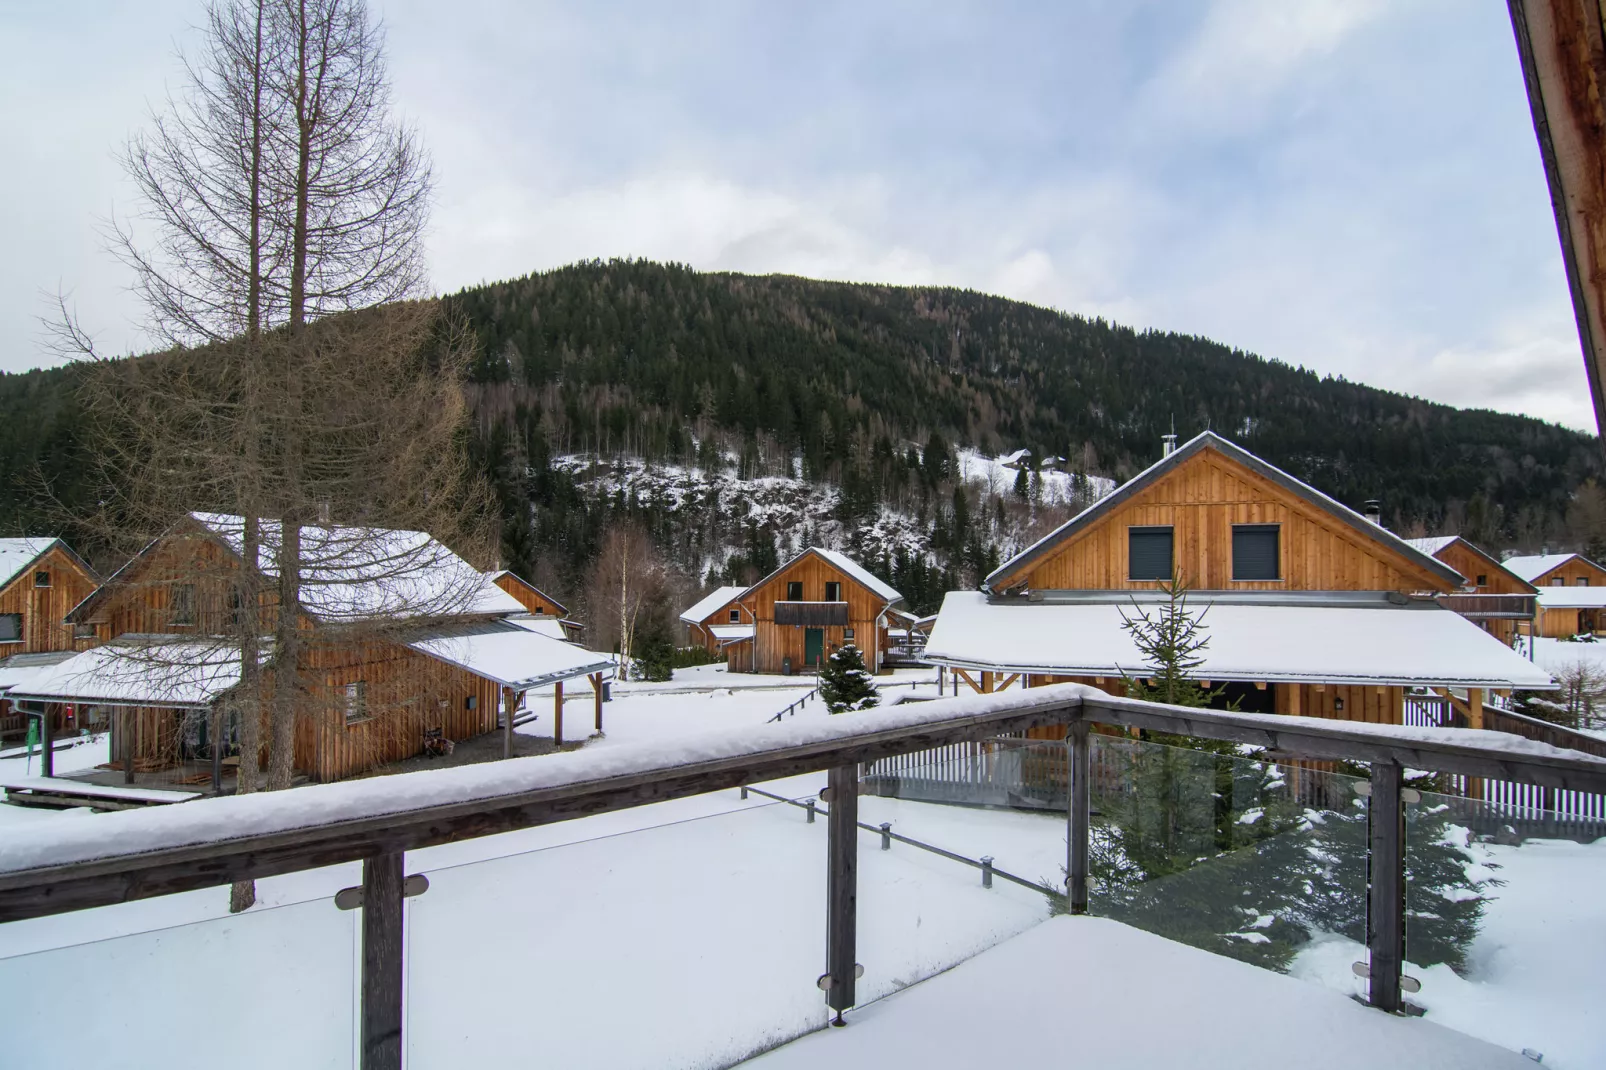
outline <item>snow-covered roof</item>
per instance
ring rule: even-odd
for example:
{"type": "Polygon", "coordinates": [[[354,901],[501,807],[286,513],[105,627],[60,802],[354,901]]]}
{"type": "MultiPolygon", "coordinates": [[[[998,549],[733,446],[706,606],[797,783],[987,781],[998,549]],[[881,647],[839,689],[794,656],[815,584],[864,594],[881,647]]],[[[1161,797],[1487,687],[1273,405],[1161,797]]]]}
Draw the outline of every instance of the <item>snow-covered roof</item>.
{"type": "Polygon", "coordinates": [[[740,586],[721,586],[695,603],[681,614],[679,620],[689,624],[700,624],[710,616],[743,594],[748,588],[740,586]]]}
{"type": "Polygon", "coordinates": [[[872,574],[850,558],[837,551],[815,547],[811,549],[841,570],[859,583],[890,603],[902,601],[903,596],[895,589],[872,574]]]}
{"type": "Polygon", "coordinates": [[[985,586],[994,590],[994,584],[1021,570],[1026,564],[1049,553],[1063,540],[1099,520],[1173,469],[1205,449],[1212,449],[1232,459],[1321,509],[1360,534],[1384,544],[1425,570],[1459,586],[1465,581],[1457,571],[1346,506],[1219,435],[1207,430],[1177,448],[1092,505],[1017,554],[986,577],[985,586]]]}
{"type": "Polygon", "coordinates": [[[1606,586],[1548,585],[1539,585],[1537,599],[1541,609],[1585,609],[1606,607],[1606,586]]]}
{"type": "Polygon", "coordinates": [[[56,651],[17,654],[0,661],[0,693],[26,684],[47,670],[75,656],[75,651],[56,651]]]}
{"type": "MultiPolygon", "coordinates": [[[[1546,689],[1554,686],[1549,676],[1464,617],[1429,602],[1391,608],[1332,605],[1190,601],[1189,608],[1201,616],[1209,643],[1196,677],[1213,681],[1319,682],[1371,685],[1425,685],[1546,689]]],[[[1145,675],[1146,664],[1122,622],[1136,612],[1130,603],[1118,600],[1065,603],[993,602],[982,592],[949,592],[923,655],[928,660],[961,667],[1090,676],[1145,675]]]]}
{"type": "MultiPolygon", "coordinates": [[[[325,621],[342,622],[464,615],[503,615],[525,612],[525,607],[468,562],[425,532],[354,526],[306,526],[301,528],[302,582],[301,600],[305,611],[325,621]]],[[[239,516],[196,512],[190,516],[224,542],[237,555],[242,553],[244,523],[239,516]]],[[[279,542],[278,523],[262,523],[261,572],[269,579],[277,577],[274,561],[279,542]]]]}
{"type": "Polygon", "coordinates": [[[1574,553],[1559,553],[1561,554],[1515,555],[1502,560],[1502,565],[1514,574],[1531,583],[1546,573],[1582,555],[1574,553]]]}
{"type": "Polygon", "coordinates": [[[14,537],[0,539],[0,589],[7,585],[58,541],[55,537],[14,537]]]}
{"type": "Polygon", "coordinates": [[[609,657],[534,631],[516,621],[494,620],[445,626],[433,629],[409,642],[410,648],[507,687],[522,690],[557,681],[600,672],[611,673],[615,665],[609,657]]]}
{"type": "Polygon", "coordinates": [[[752,639],[755,633],[755,625],[750,624],[724,625],[716,625],[710,626],[710,631],[719,641],[721,646],[752,639]]]}
{"type": "Polygon", "coordinates": [[[1403,541],[1425,554],[1433,556],[1455,541],[1460,536],[1451,535],[1419,538],[1408,538],[1403,541]]]}
{"type": "Polygon", "coordinates": [[[507,622],[531,632],[551,638],[566,641],[568,637],[562,620],[551,617],[539,617],[531,615],[506,618],[507,622]]]}
{"type": "Polygon", "coordinates": [[[165,707],[206,707],[219,695],[238,684],[241,675],[238,649],[228,639],[183,637],[129,636],[75,655],[33,675],[7,692],[8,699],[40,699],[48,701],[84,701],[102,704],[165,707]]]}

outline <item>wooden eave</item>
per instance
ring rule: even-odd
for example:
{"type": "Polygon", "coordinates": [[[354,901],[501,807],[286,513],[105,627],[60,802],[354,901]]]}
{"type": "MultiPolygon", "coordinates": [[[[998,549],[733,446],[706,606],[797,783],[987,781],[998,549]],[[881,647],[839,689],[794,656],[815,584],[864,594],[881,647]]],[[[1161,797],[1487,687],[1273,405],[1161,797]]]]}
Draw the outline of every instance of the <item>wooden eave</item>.
{"type": "Polygon", "coordinates": [[[1411,546],[1402,539],[1214,432],[1204,431],[1020,553],[986,578],[983,588],[993,594],[1020,586],[1027,571],[1065,550],[1102,523],[1120,507],[1172,475],[1188,461],[1210,450],[1236,465],[1311,518],[1337,529],[1348,529],[1348,534],[1391,555],[1407,573],[1415,572],[1458,587],[1466,582],[1458,571],[1411,546]]]}

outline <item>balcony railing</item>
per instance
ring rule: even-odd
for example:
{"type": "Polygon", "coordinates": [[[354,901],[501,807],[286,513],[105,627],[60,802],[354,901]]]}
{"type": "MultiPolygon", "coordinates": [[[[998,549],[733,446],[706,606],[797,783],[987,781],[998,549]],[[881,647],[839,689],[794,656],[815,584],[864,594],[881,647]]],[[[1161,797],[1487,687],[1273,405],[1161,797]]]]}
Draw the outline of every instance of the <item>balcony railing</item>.
{"type": "Polygon", "coordinates": [[[776,624],[783,625],[816,627],[845,626],[849,625],[849,608],[847,602],[810,602],[777,600],[774,604],[774,619],[776,624]]]}
{"type": "MultiPolygon", "coordinates": [[[[1365,831],[1367,983],[1373,1006],[1400,1010],[1405,946],[1405,888],[1407,768],[1606,795],[1606,761],[1527,740],[1500,741],[1487,734],[1179,708],[1127,700],[1068,685],[1020,692],[904,705],[871,713],[742,729],[674,756],[655,748],[586,751],[501,764],[194,802],[159,813],[120,815],[51,825],[50,837],[16,837],[0,853],[0,922],[18,921],[361,860],[362,883],[336,897],[336,905],[361,907],[360,997],[356,1029],[364,1068],[400,1067],[405,1023],[428,1021],[429,1009],[404,1007],[404,899],[425,883],[406,875],[404,853],[811,772],[827,771],[826,958],[820,984],[827,1006],[839,1013],[858,1004],[860,773],[865,764],[1055,725],[1069,725],[1059,775],[1069,778],[1063,907],[1072,914],[1089,911],[1091,800],[1096,790],[1090,729],[1094,723],[1228,741],[1286,755],[1369,764],[1365,831]]],[[[410,1002],[453,982],[427,970],[406,982],[410,1002]]],[[[279,909],[310,911],[307,924],[324,926],[318,903],[279,909]]],[[[638,894],[655,895],[650,869],[638,894]]],[[[945,850],[969,863],[971,853],[945,850]]],[[[457,882],[470,895],[477,882],[457,882]]]]}
{"type": "Polygon", "coordinates": [[[1453,593],[1437,595],[1437,600],[1446,608],[1473,619],[1511,619],[1530,620],[1536,616],[1536,596],[1524,594],[1486,594],[1453,593]]]}

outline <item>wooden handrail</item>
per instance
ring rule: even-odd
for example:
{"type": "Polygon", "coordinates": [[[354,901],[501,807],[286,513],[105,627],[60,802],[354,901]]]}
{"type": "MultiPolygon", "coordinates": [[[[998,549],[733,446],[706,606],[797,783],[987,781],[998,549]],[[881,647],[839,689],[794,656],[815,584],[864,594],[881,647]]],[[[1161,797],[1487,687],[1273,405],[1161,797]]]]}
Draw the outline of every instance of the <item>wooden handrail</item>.
{"type": "Polygon", "coordinates": [[[1526,715],[1486,705],[1483,709],[1484,726],[1489,729],[1513,734],[1552,745],[1606,758],[1606,739],[1526,715]]]}
{"type": "MultiPolygon", "coordinates": [[[[91,860],[9,867],[0,849],[0,922],[158,896],[402,852],[903,754],[1079,720],[1232,741],[1310,758],[1376,762],[1606,794],[1606,759],[1550,748],[1526,751],[1501,746],[1487,735],[1453,729],[1412,729],[1301,717],[1189,709],[1120,698],[1072,685],[919,704],[919,714],[898,716],[907,706],[891,707],[884,716],[904,723],[877,727],[878,712],[829,719],[813,742],[762,744],[767,734],[756,730],[709,748],[710,758],[640,764],[629,772],[449,802],[397,806],[391,791],[382,810],[226,838],[154,848],[108,848],[91,860]]],[[[216,827],[221,807],[273,805],[272,795],[205,799],[166,813],[168,823],[193,814],[197,827],[216,827]]],[[[311,787],[295,789],[298,815],[316,812],[311,787]]],[[[548,764],[561,759],[543,757],[525,761],[548,764]]],[[[437,771],[402,776],[440,776],[437,771]]]]}

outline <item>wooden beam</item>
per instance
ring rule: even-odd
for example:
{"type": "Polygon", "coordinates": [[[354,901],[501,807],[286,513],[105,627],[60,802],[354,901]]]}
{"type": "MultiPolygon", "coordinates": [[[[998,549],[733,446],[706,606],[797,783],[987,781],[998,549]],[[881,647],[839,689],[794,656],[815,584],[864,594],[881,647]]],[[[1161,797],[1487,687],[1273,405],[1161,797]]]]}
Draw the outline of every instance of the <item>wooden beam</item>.
{"type": "Polygon", "coordinates": [[[952,672],[955,678],[955,693],[957,696],[957,684],[959,680],[963,680],[966,684],[970,686],[975,693],[982,693],[982,686],[973,679],[967,670],[955,667],[952,672]]]}
{"type": "MultiPolygon", "coordinates": [[[[41,756],[41,775],[47,778],[54,777],[53,736],[53,727],[54,715],[50,704],[46,704],[40,718],[40,735],[43,748],[41,756]]],[[[129,764],[130,780],[132,771],[132,760],[129,764]]]]}
{"type": "Polygon", "coordinates": [[[590,679],[593,687],[594,697],[595,730],[598,734],[603,732],[603,674],[599,672],[591,675],[590,679]]]}
{"type": "Polygon", "coordinates": [[[1368,894],[1369,1002],[1376,1008],[1391,1012],[1401,1010],[1401,976],[1404,960],[1404,819],[1401,792],[1404,774],[1400,765],[1390,762],[1376,762],[1371,765],[1371,791],[1368,808],[1370,829],[1370,880],[1368,894]]]}
{"type": "Polygon", "coordinates": [[[838,1012],[833,1024],[842,1025],[842,1012],[855,1005],[857,970],[856,947],[856,927],[858,848],[858,765],[834,765],[829,771],[827,942],[827,1005],[838,1012]]]}
{"type": "Polygon", "coordinates": [[[554,704],[554,744],[557,748],[563,745],[563,683],[560,679],[555,685],[554,704]]]}
{"type": "Polygon", "coordinates": [[[122,707],[124,728],[122,744],[125,784],[134,784],[134,765],[135,743],[138,720],[138,709],[130,707],[122,707]]]}
{"type": "Polygon", "coordinates": [[[1071,724],[1067,737],[1068,755],[1068,823],[1067,896],[1069,913],[1074,914],[1087,914],[1090,835],[1090,724],[1083,719],[1071,724]]]}
{"type": "Polygon", "coordinates": [[[994,690],[994,673],[988,669],[981,672],[981,689],[982,693],[992,693],[994,690]]]}
{"type": "Polygon", "coordinates": [[[403,915],[404,856],[397,851],[366,859],[363,863],[361,1017],[361,1070],[402,1070],[404,920],[403,915]]]}
{"type": "Polygon", "coordinates": [[[997,683],[994,687],[994,692],[1000,692],[1008,689],[1012,684],[1021,679],[1021,673],[1014,673],[1004,679],[1001,683],[997,683]]]}
{"type": "Polygon", "coordinates": [[[1288,699],[1288,716],[1300,716],[1303,689],[1304,685],[1294,683],[1287,685],[1288,699]]]}
{"type": "Polygon", "coordinates": [[[511,687],[504,687],[501,691],[504,723],[503,758],[507,759],[514,756],[514,724],[516,703],[515,692],[511,687]]]}

